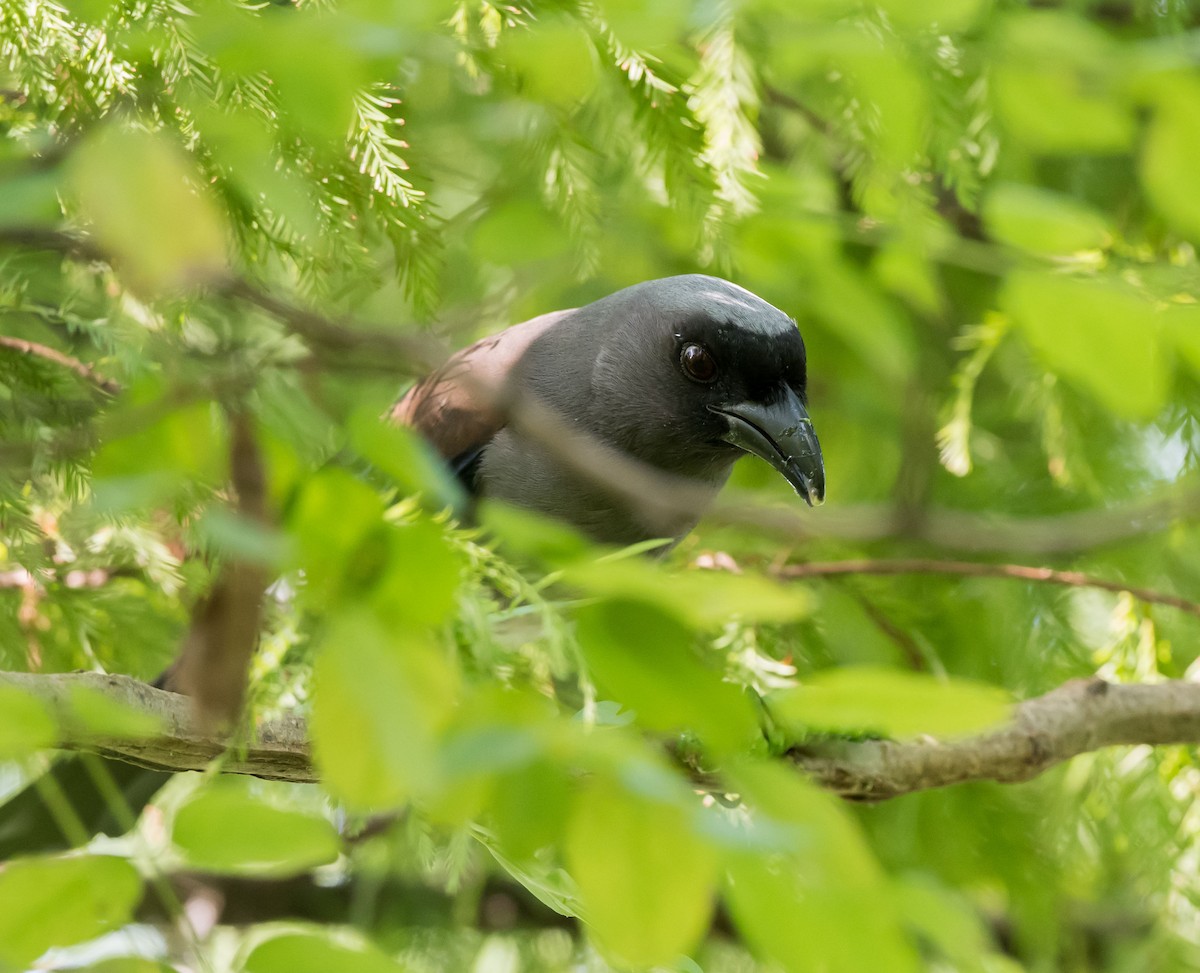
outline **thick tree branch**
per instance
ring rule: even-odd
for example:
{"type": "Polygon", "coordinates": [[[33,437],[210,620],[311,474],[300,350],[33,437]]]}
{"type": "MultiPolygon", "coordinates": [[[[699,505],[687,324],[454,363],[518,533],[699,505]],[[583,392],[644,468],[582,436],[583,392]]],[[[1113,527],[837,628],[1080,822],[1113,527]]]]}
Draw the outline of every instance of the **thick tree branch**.
{"type": "Polygon", "coordinates": [[[1094,679],[1073,681],[1017,706],[1010,722],[998,730],[957,741],[918,740],[905,742],[824,740],[793,747],[789,756],[820,785],[850,799],[875,801],[966,781],[989,780],[1009,783],[1029,780],[1055,765],[1083,753],[1117,745],[1200,743],[1200,683],[1177,681],[1137,685],[1118,685],[1094,679]]]}
{"type": "MultiPolygon", "coordinates": [[[[1074,681],[1016,706],[1011,722],[997,730],[956,741],[874,741],[816,740],[793,747],[788,757],[822,786],[853,800],[878,800],[966,781],[1023,782],[1076,755],[1116,745],[1200,743],[1200,683],[1177,681],[1139,685],[1118,685],[1095,679],[1074,681]]],[[[188,698],[156,689],[129,677],[91,673],[42,675],[0,672],[0,686],[11,685],[45,702],[57,715],[62,729],[58,744],[65,749],[93,752],[159,770],[201,770],[223,753],[223,771],[297,782],[316,781],[305,723],[297,718],[259,726],[244,743],[226,751],[226,738],[200,730],[188,698]],[[73,717],[72,697],[81,690],[101,693],[110,700],[155,717],[163,729],[154,737],[135,739],[90,730],[73,717]]]]}

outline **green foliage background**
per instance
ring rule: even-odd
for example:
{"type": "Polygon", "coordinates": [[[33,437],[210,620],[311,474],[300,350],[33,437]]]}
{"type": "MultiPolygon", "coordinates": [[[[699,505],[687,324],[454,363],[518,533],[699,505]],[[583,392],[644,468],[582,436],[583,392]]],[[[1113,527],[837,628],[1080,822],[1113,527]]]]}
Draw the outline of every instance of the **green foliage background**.
{"type": "MultiPolygon", "coordinates": [[[[47,672],[86,668],[154,677],[175,657],[192,605],[226,559],[255,559],[279,575],[252,681],[254,719],[294,710],[311,718],[321,786],[180,775],[127,835],[74,856],[29,856],[0,869],[0,969],[23,969],[48,949],[108,937],[55,960],[129,970],[179,962],[213,970],[749,970],[1164,971],[1200,969],[1196,761],[1188,748],[1088,754],[1026,786],[970,785],[856,809],[815,790],[786,768],[780,736],[826,729],[910,733],[992,716],[990,692],[914,693],[902,669],[976,680],[1021,698],[1094,673],[1119,681],[1188,676],[1197,653],[1196,619],[1125,596],[1007,581],[919,576],[781,584],[759,577],[783,562],[974,551],[971,533],[922,542],[920,527],[953,510],[1033,519],[1182,494],[1198,464],[1200,13],[1188,0],[959,0],[517,3],[355,0],[285,4],[0,0],[0,333],[70,354],[121,391],[9,343],[0,348],[0,668],[47,672]],[[798,318],[810,350],[812,411],[826,450],[829,502],[803,544],[721,524],[704,525],[662,564],[596,553],[554,528],[496,510],[482,530],[455,526],[446,509],[451,490],[410,437],[377,421],[419,361],[307,336],[245,298],[247,283],[356,329],[435,334],[450,347],[544,311],[584,303],[642,279],[698,270],[729,276],[798,318]],[[247,923],[150,947],[128,923],[183,869],[347,888],[351,908],[301,924],[247,923]],[[249,411],[267,461],[273,527],[240,522],[226,496],[228,412],[249,411]],[[511,881],[587,926],[495,930],[474,921],[494,882],[511,881]],[[819,710],[798,696],[781,731],[757,701],[823,669],[869,664],[819,710]],[[748,570],[742,576],[696,569],[697,556],[716,549],[748,570]],[[849,513],[892,526],[865,540],[849,513]],[[864,726],[857,693],[883,700],[864,726]],[[422,893],[398,902],[386,894],[397,882],[422,893]],[[420,895],[451,905],[431,920],[420,895]],[[63,231],[88,240],[65,257],[63,231]]],[[[1200,578],[1196,531],[1182,508],[1164,531],[1056,550],[1056,520],[991,542],[977,556],[1044,562],[1186,595],[1200,578]]],[[[0,710],[0,790],[9,794],[44,772],[54,728],[36,708],[11,698],[0,710]]],[[[766,466],[746,460],[734,483],[768,502],[795,503],[766,466]]]]}

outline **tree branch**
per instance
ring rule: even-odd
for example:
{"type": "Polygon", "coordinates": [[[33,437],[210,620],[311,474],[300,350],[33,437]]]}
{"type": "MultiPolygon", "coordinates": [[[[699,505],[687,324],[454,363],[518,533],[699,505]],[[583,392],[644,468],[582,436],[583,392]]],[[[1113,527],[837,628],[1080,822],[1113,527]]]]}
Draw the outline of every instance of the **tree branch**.
{"type": "MultiPolygon", "coordinates": [[[[966,781],[1023,782],[1074,756],[1111,746],[1200,743],[1200,683],[1173,681],[1154,684],[1120,685],[1094,679],[1074,681],[1016,706],[1011,720],[1001,729],[955,741],[882,741],[814,740],[792,747],[788,758],[822,786],[846,798],[875,801],[966,781]]],[[[91,673],[43,675],[0,673],[0,686],[10,685],[46,703],[59,719],[61,748],[96,753],[161,771],[202,770],[216,757],[223,757],[222,771],[303,783],[317,781],[304,721],[293,718],[256,727],[244,742],[227,750],[228,738],[201,730],[188,698],[154,688],[129,677],[91,673]],[[90,729],[74,717],[73,698],[80,691],[94,691],[117,703],[157,718],[162,728],[156,736],[144,738],[123,737],[90,729]]]]}
{"type": "Polygon", "coordinates": [[[1173,594],[1114,581],[1075,571],[1065,571],[1036,566],[1015,564],[999,564],[937,559],[860,559],[787,565],[770,572],[779,578],[798,579],[852,575],[938,574],[973,577],[1004,578],[1044,583],[1063,586],[1092,588],[1118,593],[1127,593],[1144,602],[1167,605],[1200,618],[1200,603],[1173,594]]]}
{"type": "Polygon", "coordinates": [[[120,385],[115,381],[99,375],[92,367],[73,357],[44,344],[8,336],[0,336],[0,348],[23,355],[44,359],[67,369],[105,393],[116,396],[120,391],[120,385]]]}
{"type": "Polygon", "coordinates": [[[1017,706],[1010,722],[1000,729],[957,741],[918,740],[905,742],[821,740],[793,747],[788,756],[820,785],[850,799],[875,801],[967,781],[989,780],[1009,783],[1030,780],[1053,766],[1080,754],[1116,745],[1162,745],[1200,742],[1200,683],[1173,681],[1155,684],[1119,685],[1093,679],[1075,680],[1017,706]]]}

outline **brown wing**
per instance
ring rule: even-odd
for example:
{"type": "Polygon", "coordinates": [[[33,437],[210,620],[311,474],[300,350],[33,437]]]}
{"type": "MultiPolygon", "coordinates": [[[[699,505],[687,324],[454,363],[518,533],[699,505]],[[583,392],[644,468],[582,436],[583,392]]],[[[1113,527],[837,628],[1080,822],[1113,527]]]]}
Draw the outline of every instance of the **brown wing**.
{"type": "Polygon", "coordinates": [[[389,413],[390,420],[416,428],[430,441],[444,458],[451,460],[482,449],[504,425],[504,418],[489,400],[502,389],[511,371],[535,339],[572,311],[559,311],[540,316],[483,339],[454,354],[444,365],[411,388],[389,413]]]}

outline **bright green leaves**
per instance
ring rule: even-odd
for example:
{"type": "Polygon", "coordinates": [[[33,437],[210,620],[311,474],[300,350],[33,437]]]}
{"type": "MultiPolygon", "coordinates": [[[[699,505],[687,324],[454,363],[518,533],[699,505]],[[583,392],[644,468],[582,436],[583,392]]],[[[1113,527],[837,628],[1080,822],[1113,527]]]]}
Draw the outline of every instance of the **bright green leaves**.
{"type": "Polygon", "coordinates": [[[1105,280],[1073,278],[1049,273],[1019,272],[1009,276],[1003,296],[1005,306],[1030,343],[1051,370],[1058,372],[1117,415],[1129,419],[1151,419],[1165,402],[1169,375],[1159,339],[1160,322],[1151,304],[1122,285],[1105,280]]]}
{"type": "Polygon", "coordinates": [[[125,859],[106,856],[79,856],[67,858],[32,858],[9,861],[0,871],[0,969],[24,969],[49,948],[67,946],[89,940],[128,923],[142,895],[142,881],[135,868],[125,859]]]}
{"type": "Polygon", "coordinates": [[[71,155],[70,184],[100,246],[117,260],[131,282],[148,291],[160,291],[213,282],[226,273],[226,245],[223,221],[214,203],[201,187],[199,175],[184,154],[163,135],[111,126],[90,137],[71,155]]]}
{"type": "Polygon", "coordinates": [[[634,711],[641,726],[659,732],[692,731],[717,751],[730,752],[748,746],[756,737],[759,723],[745,691],[722,680],[720,672],[703,664],[694,649],[694,634],[674,617],[652,606],[626,600],[610,600],[584,607],[578,614],[578,635],[589,669],[602,695],[634,711]]]}
{"type": "Polygon", "coordinates": [[[1114,82],[1119,76],[1119,52],[1103,30],[1067,13],[1045,12],[1011,14],[1002,20],[996,41],[994,100],[999,117],[1012,134],[1031,151],[1048,154],[1121,152],[1132,146],[1135,130],[1132,108],[1113,95],[1114,82]]]}
{"type": "Polygon", "coordinates": [[[437,737],[447,720],[457,689],[457,675],[447,656],[420,630],[386,628],[378,618],[366,612],[344,612],[328,624],[314,673],[315,699],[312,723],[316,759],[325,786],[333,795],[357,811],[397,807],[417,793],[433,791],[438,787],[437,737]]]}
{"type": "Polygon", "coordinates": [[[667,963],[688,952],[706,930],[712,910],[718,859],[712,846],[694,831],[697,808],[632,792],[614,779],[599,776],[579,793],[569,822],[565,850],[568,866],[578,885],[590,931],[600,945],[623,964],[640,968],[667,963]]]}
{"type": "Polygon", "coordinates": [[[830,670],[816,674],[801,686],[781,691],[768,698],[771,711],[787,728],[850,733],[868,731],[902,739],[924,734],[946,737],[960,736],[988,729],[1006,720],[1010,710],[1007,694],[995,687],[961,680],[944,680],[905,671],[862,667],[830,670]]]}
{"type": "Polygon", "coordinates": [[[1193,78],[1173,77],[1168,85],[1162,86],[1141,158],[1141,179],[1148,196],[1166,221],[1195,242],[1200,241],[1200,176],[1197,171],[1195,151],[1195,137],[1200,128],[1200,85],[1193,78]]]}
{"type": "Polygon", "coordinates": [[[892,888],[853,820],[837,799],[809,785],[781,765],[746,764],[732,775],[750,810],[748,839],[761,835],[758,852],[730,850],[723,894],[739,931],[753,948],[781,964],[790,973],[860,973],[865,970],[885,970],[896,973],[919,970],[916,955],[902,928],[892,888]],[[769,854],[771,845],[782,849],[769,854]]]}
{"type": "Polygon", "coordinates": [[[242,968],[245,973],[379,973],[403,973],[404,967],[389,958],[375,947],[354,936],[341,934],[331,928],[309,931],[284,933],[265,940],[251,951],[242,968]]]}
{"type": "Polygon", "coordinates": [[[208,871],[253,875],[283,876],[303,873],[313,867],[331,862],[337,858],[340,845],[334,828],[325,818],[273,806],[254,794],[247,783],[235,778],[219,780],[203,788],[175,813],[171,839],[192,866],[208,871]]]}
{"type": "Polygon", "coordinates": [[[504,32],[499,52],[506,65],[514,72],[520,91],[535,100],[568,107],[585,97],[596,83],[596,54],[586,35],[579,26],[563,18],[542,25],[536,30],[511,29],[504,32]]]}
{"type": "Polygon", "coordinates": [[[43,703],[18,687],[0,684],[0,761],[20,758],[53,745],[57,737],[57,727],[55,721],[43,703]]]}
{"type": "Polygon", "coordinates": [[[1037,254],[1064,255],[1107,247],[1112,241],[1112,229],[1099,212],[1068,196],[1032,186],[1014,183],[1002,183],[991,188],[984,202],[983,217],[990,234],[998,240],[1037,254]]]}

